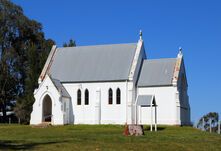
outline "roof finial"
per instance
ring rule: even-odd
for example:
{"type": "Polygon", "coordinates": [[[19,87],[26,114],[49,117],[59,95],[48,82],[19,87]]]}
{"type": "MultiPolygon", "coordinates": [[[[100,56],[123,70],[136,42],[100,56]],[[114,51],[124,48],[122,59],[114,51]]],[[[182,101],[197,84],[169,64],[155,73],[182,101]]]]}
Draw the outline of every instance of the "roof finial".
{"type": "Polygon", "coordinates": [[[142,31],[141,29],[139,33],[140,39],[141,41],[142,39],[142,31]]]}
{"type": "Polygon", "coordinates": [[[182,52],[182,47],[179,47],[179,52],[182,52]]]}
{"type": "Polygon", "coordinates": [[[179,47],[179,50],[178,57],[182,57],[183,56],[182,51],[182,47],[179,47]]]}

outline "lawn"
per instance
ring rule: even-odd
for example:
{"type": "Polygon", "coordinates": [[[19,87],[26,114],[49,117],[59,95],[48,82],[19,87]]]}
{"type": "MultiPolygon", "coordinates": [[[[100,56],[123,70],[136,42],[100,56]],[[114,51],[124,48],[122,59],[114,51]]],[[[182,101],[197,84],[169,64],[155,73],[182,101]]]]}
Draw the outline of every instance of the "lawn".
{"type": "Polygon", "coordinates": [[[189,127],[161,126],[159,132],[150,132],[146,130],[144,136],[123,136],[122,134],[124,129],[123,126],[115,125],[76,125],[58,126],[54,126],[46,128],[33,128],[27,125],[0,125],[0,150],[46,150],[50,151],[57,150],[79,150],[96,151],[103,150],[107,151],[112,150],[132,150],[137,151],[142,150],[149,151],[153,150],[158,151],[173,151],[185,150],[191,151],[196,150],[203,151],[201,150],[210,151],[221,151],[221,135],[215,134],[211,134],[189,127]]]}

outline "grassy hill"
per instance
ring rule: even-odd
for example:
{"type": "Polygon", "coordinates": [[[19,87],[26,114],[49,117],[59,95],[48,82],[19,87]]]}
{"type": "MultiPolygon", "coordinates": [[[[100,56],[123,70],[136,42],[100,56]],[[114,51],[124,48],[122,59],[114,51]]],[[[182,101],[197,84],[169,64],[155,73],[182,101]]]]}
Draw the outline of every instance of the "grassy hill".
{"type": "Polygon", "coordinates": [[[116,150],[135,150],[133,151],[142,150],[149,151],[153,150],[158,151],[173,151],[171,150],[180,151],[192,151],[196,150],[203,151],[203,150],[208,151],[221,151],[221,135],[215,134],[211,134],[189,127],[161,126],[159,132],[150,132],[146,130],[144,136],[134,137],[136,136],[123,136],[122,134],[124,129],[123,126],[113,125],[78,125],[58,126],[54,126],[46,128],[32,128],[31,126],[17,125],[0,125],[0,150],[60,150],[77,150],[98,151],[103,150],[107,151],[116,150]]]}

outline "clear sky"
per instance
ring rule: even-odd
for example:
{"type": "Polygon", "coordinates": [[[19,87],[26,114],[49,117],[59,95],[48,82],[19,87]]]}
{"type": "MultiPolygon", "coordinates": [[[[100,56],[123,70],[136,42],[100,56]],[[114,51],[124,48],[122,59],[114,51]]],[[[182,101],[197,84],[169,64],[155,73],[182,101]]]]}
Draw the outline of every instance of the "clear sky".
{"type": "Polygon", "coordinates": [[[77,45],[92,45],[101,44],[124,43],[137,42],[139,38],[139,30],[142,29],[143,33],[143,37],[148,58],[161,58],[176,57],[179,46],[182,46],[183,50],[189,87],[188,89],[190,101],[192,121],[195,121],[208,112],[213,111],[217,112],[221,115],[221,34],[221,0],[215,0],[210,1],[206,0],[130,0],[99,0],[78,0],[11,0],[23,8],[25,15],[42,23],[44,32],[46,37],[55,40],[57,45],[60,46],[71,38],[76,40],[77,45]]]}

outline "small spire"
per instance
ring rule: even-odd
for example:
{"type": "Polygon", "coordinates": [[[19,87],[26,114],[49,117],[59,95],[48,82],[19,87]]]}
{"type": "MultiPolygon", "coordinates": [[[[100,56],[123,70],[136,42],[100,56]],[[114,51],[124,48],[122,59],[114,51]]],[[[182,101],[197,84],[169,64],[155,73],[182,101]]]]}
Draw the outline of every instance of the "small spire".
{"type": "Polygon", "coordinates": [[[178,57],[182,57],[183,56],[182,51],[182,47],[179,47],[179,50],[178,57]]]}
{"type": "Polygon", "coordinates": [[[140,39],[141,41],[142,39],[142,31],[141,29],[139,33],[140,39]]]}
{"type": "Polygon", "coordinates": [[[179,47],[179,52],[182,52],[182,47],[179,47]]]}

